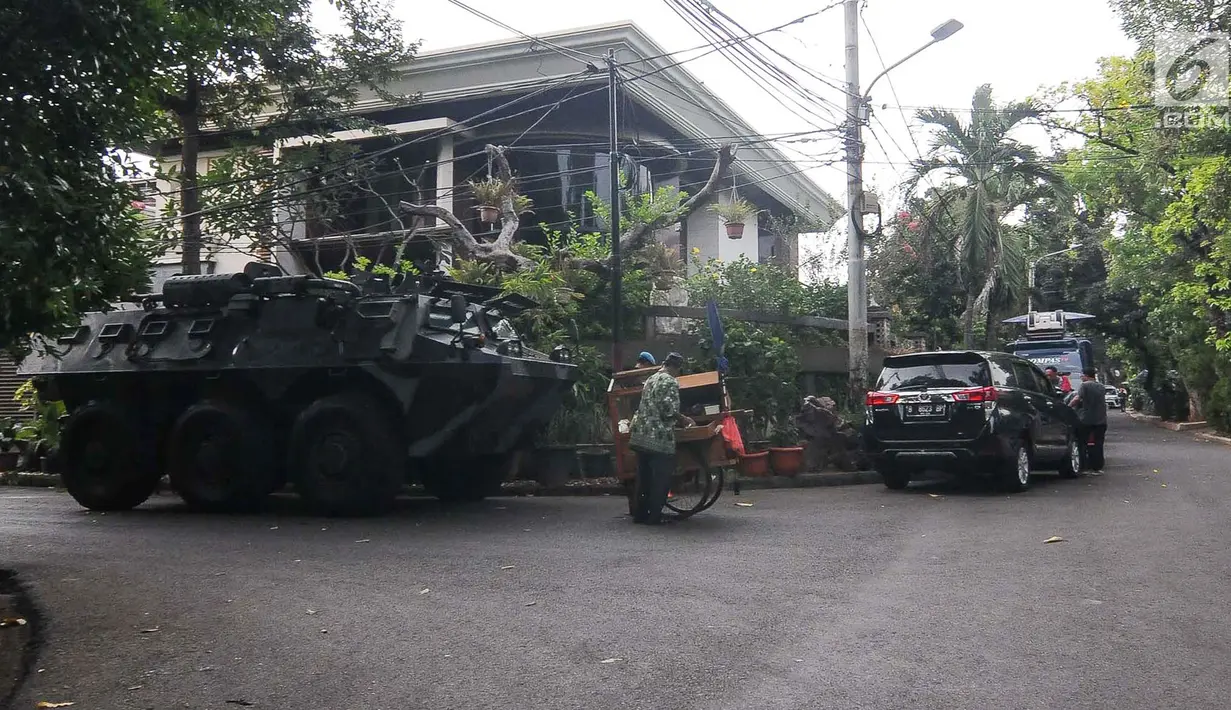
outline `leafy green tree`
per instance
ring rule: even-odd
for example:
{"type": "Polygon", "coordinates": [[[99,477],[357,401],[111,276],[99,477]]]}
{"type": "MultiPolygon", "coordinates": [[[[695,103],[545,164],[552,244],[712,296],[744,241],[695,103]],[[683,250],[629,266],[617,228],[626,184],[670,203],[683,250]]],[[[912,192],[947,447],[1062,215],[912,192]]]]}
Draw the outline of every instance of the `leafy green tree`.
{"type": "Polygon", "coordinates": [[[1012,137],[1013,130],[1039,113],[1030,100],[997,107],[993,102],[990,84],[977,88],[968,120],[964,122],[954,113],[943,109],[929,109],[918,112],[919,120],[935,128],[928,155],[916,163],[909,189],[917,190],[921,182],[933,176],[948,178],[937,190],[936,208],[952,211],[957,226],[952,252],[958,264],[966,294],[962,318],[965,347],[974,347],[976,315],[984,315],[989,348],[993,346],[996,307],[1019,299],[1026,284],[1023,234],[1007,226],[1005,220],[1014,210],[1040,197],[1062,191],[1063,179],[1030,146],[1012,137]]]}
{"type": "Polygon", "coordinates": [[[312,150],[293,151],[277,166],[271,149],[277,139],[290,136],[324,136],[333,131],[377,125],[351,112],[365,91],[399,105],[413,98],[389,94],[385,87],[413,57],[418,47],[402,40],[402,27],[383,0],[329,0],[341,17],[342,32],[323,34],[313,25],[312,0],[166,0],[162,64],[158,73],[159,103],[167,118],[166,144],[179,152],[179,168],[165,176],[179,184],[179,197],[168,206],[168,213],[181,215],[179,234],[168,221],[163,241],[182,240],[184,273],[199,273],[204,214],[218,233],[267,247],[281,221],[276,213],[305,206],[295,198],[307,194],[318,209],[343,197],[373,169],[370,163],[350,161],[359,152],[353,145],[323,144],[312,150]],[[204,176],[197,173],[202,139],[221,140],[233,150],[204,176]],[[281,176],[308,173],[310,189],[286,190],[281,176]]]}
{"type": "MultiPolygon", "coordinates": [[[[1231,133],[1224,122],[1199,120],[1209,114],[1196,113],[1197,122],[1175,127],[1160,123],[1158,112],[1137,108],[1151,103],[1153,58],[1148,49],[1131,56],[1105,59],[1097,76],[1059,89],[1061,93],[1085,103],[1090,111],[1050,122],[1060,130],[1085,136],[1085,145],[1074,153],[1063,169],[1088,210],[1120,220],[1122,227],[1103,242],[1109,257],[1105,297],[1099,323],[1126,345],[1145,375],[1144,383],[1152,398],[1163,402],[1170,387],[1167,372],[1175,368],[1188,395],[1188,415],[1231,426],[1231,330],[1227,321],[1231,303],[1231,245],[1227,237],[1231,216],[1227,154],[1231,151],[1231,133]]],[[[1166,23],[1176,3],[1159,2],[1151,15],[1151,5],[1133,2],[1126,20],[1143,40],[1166,23]]]]}
{"type": "Polygon", "coordinates": [[[137,195],[118,180],[131,166],[110,148],[140,137],[154,108],[148,80],[159,63],[158,16],[153,0],[121,0],[105,3],[86,3],[63,0],[12,0],[0,8],[0,92],[4,107],[0,112],[0,347],[24,349],[31,333],[52,334],[85,310],[102,308],[121,295],[142,289],[147,280],[148,246],[132,203],[137,195]]]}
{"type": "Polygon", "coordinates": [[[958,264],[953,258],[953,238],[958,226],[951,212],[940,207],[932,193],[911,199],[905,208],[886,223],[883,236],[872,241],[869,256],[869,286],[876,301],[890,310],[895,332],[917,332],[926,334],[933,347],[951,347],[962,340],[961,316],[965,305],[965,296],[958,264]]]}

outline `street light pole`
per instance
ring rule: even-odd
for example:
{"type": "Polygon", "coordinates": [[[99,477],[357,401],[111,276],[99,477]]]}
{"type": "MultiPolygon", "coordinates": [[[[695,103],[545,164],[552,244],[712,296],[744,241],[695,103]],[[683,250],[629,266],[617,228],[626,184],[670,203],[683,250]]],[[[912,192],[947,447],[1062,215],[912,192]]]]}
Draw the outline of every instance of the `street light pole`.
{"type": "Polygon", "coordinates": [[[861,136],[862,121],[867,121],[871,87],[890,71],[929,47],[951,36],[963,28],[963,23],[951,18],[932,30],[930,41],[886,68],[871,81],[867,92],[861,92],[859,86],[858,27],[859,0],[844,0],[844,18],[847,115],[845,129],[847,172],[848,330],[849,368],[849,386],[853,397],[858,401],[867,389],[868,371],[868,331],[867,316],[868,298],[864,252],[865,248],[862,226],[864,204],[862,179],[863,143],[861,136]]]}

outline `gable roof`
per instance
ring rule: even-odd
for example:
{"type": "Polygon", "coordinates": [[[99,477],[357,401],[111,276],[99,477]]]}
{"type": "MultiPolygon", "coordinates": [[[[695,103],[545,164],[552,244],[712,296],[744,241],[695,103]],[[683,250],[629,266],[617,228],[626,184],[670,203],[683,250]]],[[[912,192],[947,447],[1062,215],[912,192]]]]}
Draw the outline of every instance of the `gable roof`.
{"type": "MultiPolygon", "coordinates": [[[[578,77],[577,83],[606,83],[606,71],[601,71],[602,57],[614,49],[618,64],[638,64],[638,74],[653,73],[656,82],[671,86],[671,92],[663,91],[647,81],[627,80],[622,87],[643,106],[694,143],[717,148],[731,137],[760,136],[749,124],[633,22],[627,21],[449,48],[422,53],[406,66],[400,84],[420,95],[420,102],[428,104],[541,87],[544,82],[578,77]],[[587,69],[588,62],[595,71],[589,76],[578,76],[587,69]]],[[[757,177],[757,187],[793,211],[816,220],[827,229],[845,212],[845,206],[803,173],[801,168],[778,149],[763,141],[738,147],[734,169],[757,177]]],[[[356,108],[363,111],[379,109],[385,102],[374,96],[359,102],[356,108]]]]}

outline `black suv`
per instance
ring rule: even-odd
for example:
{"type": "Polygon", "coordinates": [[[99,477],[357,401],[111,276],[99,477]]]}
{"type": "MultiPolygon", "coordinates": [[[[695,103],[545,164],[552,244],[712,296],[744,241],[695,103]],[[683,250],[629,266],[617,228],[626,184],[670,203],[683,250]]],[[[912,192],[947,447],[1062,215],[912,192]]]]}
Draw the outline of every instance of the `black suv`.
{"type": "Polygon", "coordinates": [[[1058,470],[1063,477],[1075,477],[1080,470],[1080,454],[1075,432],[1079,418],[1042,372],[1029,361],[1005,352],[943,351],[886,357],[875,390],[867,394],[865,443],[887,488],[904,489],[914,474],[927,470],[992,475],[1012,491],[1028,489],[1032,470],[1058,470]]]}

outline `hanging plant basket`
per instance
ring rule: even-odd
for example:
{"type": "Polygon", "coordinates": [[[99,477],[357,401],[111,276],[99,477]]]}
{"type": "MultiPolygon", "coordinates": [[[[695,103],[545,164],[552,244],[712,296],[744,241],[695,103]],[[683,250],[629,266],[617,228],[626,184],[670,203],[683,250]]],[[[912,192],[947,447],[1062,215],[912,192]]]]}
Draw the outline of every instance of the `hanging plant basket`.
{"type": "Polygon", "coordinates": [[[486,205],[481,205],[476,208],[479,212],[480,219],[486,223],[494,223],[499,221],[499,208],[494,206],[486,205]]]}
{"type": "Polygon", "coordinates": [[[741,239],[744,233],[745,223],[741,222],[726,222],[725,227],[727,236],[731,239],[741,239]]]}

